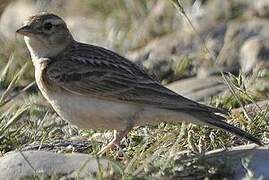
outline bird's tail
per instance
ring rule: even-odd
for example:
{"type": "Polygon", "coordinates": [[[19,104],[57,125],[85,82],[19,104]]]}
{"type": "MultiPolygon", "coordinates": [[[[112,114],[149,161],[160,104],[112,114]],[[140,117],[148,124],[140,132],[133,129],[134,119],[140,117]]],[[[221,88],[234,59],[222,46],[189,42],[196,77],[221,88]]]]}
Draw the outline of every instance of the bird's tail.
{"type": "MultiPolygon", "coordinates": [[[[240,137],[241,137],[256,144],[261,146],[263,145],[261,141],[257,138],[250,134],[232,125],[231,125],[224,121],[226,119],[225,117],[221,115],[216,113],[216,112],[220,112],[220,110],[215,108],[211,108],[207,110],[209,111],[200,111],[198,112],[194,111],[192,112],[192,116],[194,117],[204,124],[222,129],[240,137]]],[[[223,113],[222,111],[221,113],[223,113]]]]}

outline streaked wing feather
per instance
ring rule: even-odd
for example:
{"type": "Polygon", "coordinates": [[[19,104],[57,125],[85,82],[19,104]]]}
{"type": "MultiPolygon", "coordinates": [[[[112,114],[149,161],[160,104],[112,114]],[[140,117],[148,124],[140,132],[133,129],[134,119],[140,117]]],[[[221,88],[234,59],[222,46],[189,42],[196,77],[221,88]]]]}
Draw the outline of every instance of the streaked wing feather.
{"type": "Polygon", "coordinates": [[[70,92],[86,96],[93,96],[99,98],[104,98],[116,101],[125,101],[125,102],[155,106],[162,108],[175,110],[186,109],[194,109],[202,111],[221,112],[217,109],[208,107],[197,103],[181,96],[166,88],[149,76],[141,69],[133,63],[111,51],[100,47],[78,43],[66,51],[67,53],[60,55],[50,62],[47,68],[46,73],[49,80],[60,86],[70,92]]]}

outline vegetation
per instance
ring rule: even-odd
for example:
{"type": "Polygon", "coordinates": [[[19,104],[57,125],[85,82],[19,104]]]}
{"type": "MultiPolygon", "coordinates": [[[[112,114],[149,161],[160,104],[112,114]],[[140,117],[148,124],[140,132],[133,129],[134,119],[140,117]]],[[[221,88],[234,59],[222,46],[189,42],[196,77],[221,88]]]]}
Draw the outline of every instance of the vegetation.
{"type": "MultiPolygon", "coordinates": [[[[95,155],[106,144],[111,140],[113,132],[106,130],[81,130],[68,124],[60,119],[40,94],[35,85],[33,68],[23,42],[19,39],[6,43],[0,39],[0,96],[0,152],[2,156],[7,152],[15,150],[43,149],[58,152],[80,152],[95,155]]],[[[177,178],[207,177],[212,178],[227,178],[234,173],[229,167],[229,159],[225,162],[219,163],[209,161],[202,156],[206,152],[220,148],[226,148],[249,143],[239,138],[220,130],[207,127],[203,127],[192,124],[179,124],[173,125],[163,123],[155,127],[139,127],[130,132],[127,138],[123,140],[120,147],[106,154],[105,158],[109,158],[114,169],[109,171],[100,167],[100,171],[95,176],[101,179],[116,179],[120,178],[131,179],[145,179],[169,177],[170,179],[177,178]]],[[[90,13],[92,18],[105,22],[98,35],[103,40],[103,44],[123,54],[130,49],[137,49],[143,46],[153,39],[176,31],[178,27],[175,23],[180,24],[184,21],[188,21],[185,17],[178,16],[185,5],[173,0],[169,1],[132,1],[105,0],[91,1],[82,0],[79,7],[83,7],[81,13],[90,13]],[[164,5],[167,9],[158,15],[158,7],[164,5]],[[177,11],[172,5],[176,5],[177,11]]],[[[268,98],[268,89],[259,85],[259,80],[269,81],[269,69],[258,68],[252,75],[236,74],[223,74],[223,79],[230,91],[210,99],[205,103],[230,110],[241,107],[240,111],[231,111],[228,122],[247,131],[265,142],[269,142],[269,115],[268,107],[260,108],[256,102],[268,98]],[[258,110],[250,111],[242,107],[252,102],[258,110]]],[[[190,65],[185,59],[190,59],[184,56],[183,64],[177,64],[176,74],[183,75],[190,65]]],[[[234,9],[239,7],[234,4],[233,15],[226,16],[227,21],[234,18],[241,18],[242,14],[234,9]]],[[[57,175],[45,178],[57,179],[65,175],[57,175]]],[[[31,179],[45,179],[42,175],[30,178],[31,179]]],[[[197,32],[197,39],[204,40],[197,32]]],[[[204,48],[208,47],[204,42],[204,48]]],[[[161,79],[164,83],[167,79],[161,79]]],[[[197,30],[191,28],[194,32],[197,30]]]]}

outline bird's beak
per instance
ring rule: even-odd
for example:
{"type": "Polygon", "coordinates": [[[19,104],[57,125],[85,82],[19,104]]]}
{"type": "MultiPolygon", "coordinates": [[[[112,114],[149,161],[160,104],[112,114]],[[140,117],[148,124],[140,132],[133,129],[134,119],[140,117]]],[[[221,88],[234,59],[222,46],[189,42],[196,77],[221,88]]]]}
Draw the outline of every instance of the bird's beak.
{"type": "Polygon", "coordinates": [[[33,29],[28,25],[25,25],[23,26],[17,30],[16,29],[16,33],[26,36],[28,36],[35,33],[33,29]]]}

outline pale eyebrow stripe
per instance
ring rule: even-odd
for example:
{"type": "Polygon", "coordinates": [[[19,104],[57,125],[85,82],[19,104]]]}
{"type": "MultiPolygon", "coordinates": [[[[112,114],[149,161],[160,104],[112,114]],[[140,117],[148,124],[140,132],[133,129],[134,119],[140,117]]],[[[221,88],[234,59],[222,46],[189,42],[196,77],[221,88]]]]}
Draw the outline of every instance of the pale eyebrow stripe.
{"type": "Polygon", "coordinates": [[[54,25],[64,24],[62,20],[58,19],[54,19],[52,20],[45,20],[44,23],[49,22],[50,22],[54,25]]]}

